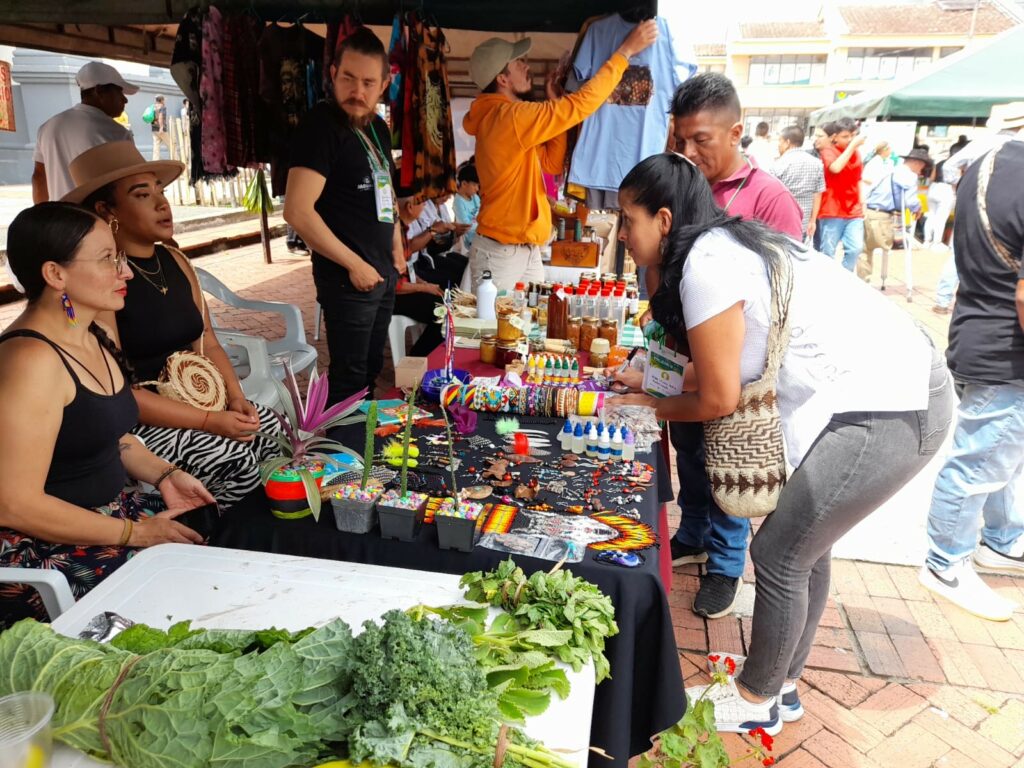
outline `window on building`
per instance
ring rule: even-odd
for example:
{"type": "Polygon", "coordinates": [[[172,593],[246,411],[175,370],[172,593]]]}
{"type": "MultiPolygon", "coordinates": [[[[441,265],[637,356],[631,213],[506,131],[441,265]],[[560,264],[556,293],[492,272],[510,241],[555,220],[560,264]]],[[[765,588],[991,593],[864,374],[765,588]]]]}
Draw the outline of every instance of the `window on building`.
{"type": "Polygon", "coordinates": [[[698,67],[698,73],[711,72],[725,74],[725,64],[700,64],[698,67]]]}
{"type": "Polygon", "coordinates": [[[767,122],[769,126],[769,139],[776,139],[784,128],[793,125],[798,125],[806,131],[811,110],[807,109],[788,108],[779,108],[775,109],[753,109],[744,111],[743,118],[744,134],[753,136],[758,122],[767,122]]]}
{"type": "Polygon", "coordinates": [[[815,55],[781,55],[777,56],[757,56],[751,57],[748,73],[748,85],[787,85],[814,84],[824,82],[825,74],[826,57],[815,55]]]}
{"type": "Polygon", "coordinates": [[[932,48],[891,49],[867,48],[851,48],[848,52],[846,75],[847,80],[861,80],[892,79],[910,74],[932,63],[932,48]]]}

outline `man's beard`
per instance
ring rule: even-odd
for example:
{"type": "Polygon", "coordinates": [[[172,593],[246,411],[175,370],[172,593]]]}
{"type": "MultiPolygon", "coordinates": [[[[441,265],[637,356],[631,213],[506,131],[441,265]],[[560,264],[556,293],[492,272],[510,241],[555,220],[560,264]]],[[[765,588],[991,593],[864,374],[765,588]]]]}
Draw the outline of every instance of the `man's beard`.
{"type": "Polygon", "coordinates": [[[342,109],[347,117],[351,126],[359,128],[364,128],[371,123],[375,113],[372,109],[368,112],[357,116],[353,114],[347,109],[353,107],[367,109],[366,105],[361,102],[350,101],[343,104],[342,109]]]}
{"type": "Polygon", "coordinates": [[[530,102],[538,101],[535,88],[531,85],[527,90],[520,92],[515,92],[516,97],[521,101],[530,102]]]}

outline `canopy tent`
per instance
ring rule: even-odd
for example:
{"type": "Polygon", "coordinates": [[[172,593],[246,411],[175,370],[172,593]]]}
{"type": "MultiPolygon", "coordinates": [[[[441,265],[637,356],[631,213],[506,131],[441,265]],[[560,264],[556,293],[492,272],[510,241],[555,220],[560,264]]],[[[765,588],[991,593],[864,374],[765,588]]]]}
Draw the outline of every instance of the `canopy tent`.
{"type": "Polygon", "coordinates": [[[811,123],[817,125],[844,117],[910,121],[926,124],[964,124],[987,118],[993,105],[1024,99],[1024,26],[1019,26],[978,47],[969,47],[942,60],[926,70],[895,81],[883,87],[862,93],[815,111],[810,116],[811,123]]]}

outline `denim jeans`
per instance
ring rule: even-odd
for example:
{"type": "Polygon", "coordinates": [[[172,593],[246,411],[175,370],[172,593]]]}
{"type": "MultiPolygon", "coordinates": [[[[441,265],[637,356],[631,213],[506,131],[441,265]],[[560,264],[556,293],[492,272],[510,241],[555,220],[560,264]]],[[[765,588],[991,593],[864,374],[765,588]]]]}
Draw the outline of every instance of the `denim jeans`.
{"type": "Polygon", "coordinates": [[[996,551],[1007,554],[1024,531],[1024,501],[1017,496],[1024,467],[1024,386],[1014,384],[992,385],[967,384],[963,390],[951,451],[936,480],[927,525],[929,545],[927,565],[934,570],[941,571],[967,556],[976,548],[979,520],[984,519],[981,535],[984,542],[996,551]]]}
{"type": "Polygon", "coordinates": [[[923,468],[940,447],[949,428],[953,401],[952,385],[943,358],[936,352],[932,360],[928,407],[925,411],[844,413],[835,415],[785,485],[776,510],[765,519],[749,547],[756,574],[756,593],[748,658],[738,679],[745,687],[759,696],[776,696],[786,679],[797,679],[802,673],[828,598],[831,548],[838,539],[887,500],[923,468]]]}
{"type": "Polygon", "coordinates": [[[951,304],[959,282],[958,274],[955,261],[954,255],[951,251],[941,274],[936,290],[936,304],[940,306],[948,308],[951,304]]]}
{"type": "Polygon", "coordinates": [[[685,546],[703,548],[708,555],[707,572],[734,578],[741,577],[744,569],[747,543],[750,528],[748,520],[727,515],[714,502],[705,466],[703,427],[700,423],[671,422],[669,426],[671,442],[676,451],[676,463],[680,488],[678,501],[682,514],[679,528],[674,537],[685,546]]]}
{"type": "Polygon", "coordinates": [[[368,397],[373,398],[375,382],[383,367],[389,326],[395,301],[396,278],[393,273],[371,291],[363,292],[357,290],[346,280],[340,282],[336,270],[319,268],[318,262],[314,260],[314,281],[318,301],[322,307],[330,360],[328,370],[329,404],[336,403],[354,394],[365,387],[369,389],[368,397]]]}
{"type": "Polygon", "coordinates": [[[864,249],[864,222],[862,218],[819,218],[818,223],[818,230],[820,234],[820,251],[835,259],[837,247],[842,241],[844,251],[843,266],[851,272],[855,270],[858,257],[864,249]]]}

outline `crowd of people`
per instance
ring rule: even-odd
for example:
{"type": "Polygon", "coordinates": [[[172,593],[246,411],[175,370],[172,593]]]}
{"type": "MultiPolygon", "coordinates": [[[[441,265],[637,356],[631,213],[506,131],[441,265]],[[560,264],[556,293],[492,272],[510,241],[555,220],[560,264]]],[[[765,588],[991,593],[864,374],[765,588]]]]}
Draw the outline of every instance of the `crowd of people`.
{"type": "MultiPolygon", "coordinates": [[[[956,186],[954,252],[959,284],[946,360],[911,319],[855,275],[871,276],[864,246],[892,247],[894,214],[918,210],[917,184],[934,166],[926,150],[917,147],[897,162],[884,145],[864,164],[856,124],[842,119],[815,132],[812,155],[798,126],[783,130],[774,153],[766,125],[743,151],[742,110],[735,88],[725,75],[704,72],[681,83],[671,102],[671,150],[643,159],[620,183],[621,239],[643,271],[654,319],[690,361],[681,394],[656,400],[643,393],[634,370],[616,371],[630,402],[654,407],[676,449],[682,519],[671,545],[672,562],[705,564],[692,610],[708,619],[728,615],[737,604],[748,547],[758,582],[749,652],[737,677],[713,693],[719,730],[776,732],[803,714],[797,687],[828,597],[831,548],[839,538],[889,499],[941,449],[952,422],[955,377],[961,402],[950,455],[936,482],[928,524],[928,557],[920,577],[926,587],[986,619],[1008,619],[1014,608],[984,585],[969,562],[1024,573],[1024,516],[1015,495],[1024,466],[1024,200],[1015,190],[1024,172],[1024,144],[1008,135],[979,146],[966,145],[941,168],[943,183],[956,186]],[[789,473],[774,510],[751,539],[749,520],[721,510],[708,477],[706,424],[732,416],[771,366],[779,365],[775,392],[789,473]]],[[[80,72],[84,109],[47,129],[55,145],[43,149],[46,192],[62,202],[42,202],[16,216],[8,234],[9,261],[26,294],[27,308],[0,338],[0,566],[60,568],[79,596],[141,548],[163,542],[196,542],[197,534],[174,520],[183,510],[214,502],[229,508],[260,492],[257,465],[275,451],[273,413],[248,402],[215,336],[194,270],[173,244],[173,219],[163,189],[184,170],[178,161],[146,161],[118,129],[78,131],[76,156],[62,131],[112,118],[130,87],[109,65],[80,72]],[[225,380],[224,408],[198,409],[163,395],[153,384],[171,356],[194,351],[210,359],[225,380]],[[128,480],[154,488],[142,494],[128,480]]],[[[445,197],[429,200],[397,177],[389,127],[376,111],[390,81],[387,51],[370,29],[357,29],[337,47],[330,69],[334,97],[309,111],[292,139],[285,218],[312,253],[312,279],[326,322],[331,402],[375,385],[393,312],[428,322],[414,352],[422,354],[440,342],[432,311],[444,288],[489,274],[499,290],[544,277],[540,248],[552,238],[552,215],[543,175],[563,170],[569,131],[608,101],[634,56],[656,42],[657,24],[643,21],[579,90],[566,95],[552,77],[535,100],[527,55],[531,41],[488,40],[470,58],[470,76],[480,90],[464,122],[477,144],[474,161],[458,169],[452,217],[445,197]],[[467,254],[452,252],[461,238],[467,254]]],[[[23,592],[3,590],[0,608],[38,614],[42,607],[23,592]]],[[[1002,117],[1005,131],[1024,127],[1022,105],[1009,105],[1002,117]]],[[[935,209],[948,215],[951,191],[938,189],[935,209]]],[[[755,434],[751,451],[774,436],[755,434]]]]}

